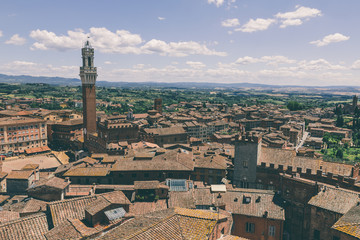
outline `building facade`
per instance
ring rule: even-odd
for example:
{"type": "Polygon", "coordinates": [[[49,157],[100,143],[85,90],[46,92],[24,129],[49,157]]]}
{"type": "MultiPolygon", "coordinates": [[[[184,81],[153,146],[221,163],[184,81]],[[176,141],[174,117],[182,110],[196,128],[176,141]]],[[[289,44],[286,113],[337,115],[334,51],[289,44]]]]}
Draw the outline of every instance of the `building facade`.
{"type": "Polygon", "coordinates": [[[27,149],[47,146],[47,140],[46,121],[41,119],[36,118],[18,117],[8,117],[6,118],[0,118],[0,152],[11,155],[15,153],[23,153],[27,149]]]}

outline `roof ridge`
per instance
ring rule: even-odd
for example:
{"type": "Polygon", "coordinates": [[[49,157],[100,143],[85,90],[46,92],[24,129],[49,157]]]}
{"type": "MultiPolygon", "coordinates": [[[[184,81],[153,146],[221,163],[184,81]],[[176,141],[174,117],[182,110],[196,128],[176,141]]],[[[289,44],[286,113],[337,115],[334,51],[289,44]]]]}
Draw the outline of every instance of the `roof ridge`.
{"type": "Polygon", "coordinates": [[[356,223],[345,223],[337,225],[334,225],[333,228],[341,227],[348,226],[360,225],[360,222],[356,223]]]}
{"type": "Polygon", "coordinates": [[[135,236],[140,234],[148,230],[165,221],[166,220],[167,220],[177,215],[176,214],[175,212],[173,213],[169,216],[147,227],[143,228],[140,230],[132,234],[125,239],[130,239],[135,236]]]}
{"type": "Polygon", "coordinates": [[[89,196],[85,196],[74,198],[64,200],[60,200],[47,203],[47,205],[54,205],[62,203],[71,202],[84,199],[91,198],[96,198],[99,196],[95,195],[87,195],[89,196]]]}
{"type": "Polygon", "coordinates": [[[8,225],[13,224],[17,222],[21,222],[23,221],[32,219],[42,217],[46,217],[46,214],[41,212],[41,213],[32,214],[28,216],[23,217],[9,221],[0,224],[0,227],[3,227],[8,225]]]}
{"type": "MultiPolygon", "coordinates": [[[[191,169],[183,163],[179,161],[179,154],[181,153],[177,152],[176,153],[176,161],[174,161],[184,166],[189,169],[191,169]]],[[[193,166],[194,168],[194,165],[193,166]]]]}
{"type": "Polygon", "coordinates": [[[82,232],[79,232],[81,231],[77,229],[75,225],[74,225],[70,219],[72,218],[67,218],[66,220],[72,225],[75,230],[76,231],[82,236],[83,236],[82,232]]]}

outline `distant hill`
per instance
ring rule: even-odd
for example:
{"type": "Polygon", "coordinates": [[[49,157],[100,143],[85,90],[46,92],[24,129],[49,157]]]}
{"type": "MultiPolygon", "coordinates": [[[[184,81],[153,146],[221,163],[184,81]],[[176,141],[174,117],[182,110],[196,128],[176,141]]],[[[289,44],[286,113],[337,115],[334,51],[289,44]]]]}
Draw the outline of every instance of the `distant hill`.
{"type": "MultiPolygon", "coordinates": [[[[350,92],[359,91],[360,89],[359,87],[347,86],[328,86],[324,87],[304,86],[294,86],[290,85],[286,86],[276,85],[256,84],[252,83],[218,83],[196,82],[176,82],[172,83],[156,82],[117,82],[101,81],[97,81],[95,85],[104,87],[145,88],[190,88],[211,89],[222,88],[220,89],[233,88],[247,88],[270,89],[280,89],[278,88],[286,89],[312,89],[334,91],[350,92]]],[[[42,83],[54,85],[69,86],[76,86],[81,85],[80,79],[74,78],[50,77],[39,76],[39,77],[34,76],[22,75],[16,76],[10,75],[0,74],[0,83],[6,83],[10,84],[23,83],[21,84],[30,83],[42,83]]]]}

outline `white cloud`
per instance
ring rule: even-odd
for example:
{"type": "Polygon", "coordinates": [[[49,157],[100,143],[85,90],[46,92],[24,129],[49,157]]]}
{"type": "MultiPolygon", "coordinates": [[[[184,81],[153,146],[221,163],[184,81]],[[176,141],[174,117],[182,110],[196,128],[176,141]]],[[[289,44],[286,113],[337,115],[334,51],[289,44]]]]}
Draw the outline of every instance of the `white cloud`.
{"type": "Polygon", "coordinates": [[[78,49],[83,43],[85,39],[89,36],[91,40],[92,45],[100,50],[100,51],[110,53],[133,53],[138,54],[139,50],[135,47],[142,42],[140,35],[131,33],[125,30],[117,30],[116,32],[112,32],[105,28],[90,28],[90,31],[87,35],[84,31],[80,29],[73,31],[68,31],[66,35],[61,35],[59,36],[52,32],[45,30],[37,30],[31,31],[30,36],[37,41],[32,45],[32,49],[37,49],[44,50],[53,49],[61,51],[72,49],[78,49]]]}
{"type": "Polygon", "coordinates": [[[240,25],[240,23],[238,19],[236,18],[232,18],[234,19],[228,19],[221,22],[221,25],[224,27],[236,27],[236,26],[240,25]]]}
{"type": "Polygon", "coordinates": [[[111,61],[105,61],[104,64],[109,65],[113,64],[112,63],[111,61]]]}
{"type": "Polygon", "coordinates": [[[274,19],[266,19],[259,18],[255,19],[251,19],[245,24],[240,28],[236,29],[235,30],[235,31],[250,32],[262,31],[268,29],[270,25],[276,22],[274,19]]]}
{"type": "Polygon", "coordinates": [[[251,57],[249,56],[244,56],[246,57],[239,58],[234,62],[237,64],[244,64],[242,65],[256,63],[260,62],[260,59],[251,57]]]}
{"type": "Polygon", "coordinates": [[[350,37],[339,33],[334,33],[336,34],[331,34],[324,37],[323,39],[310,42],[310,44],[311,44],[315,45],[319,47],[329,45],[327,44],[339,42],[346,41],[350,39],[350,37]]]}
{"type": "Polygon", "coordinates": [[[135,69],[143,69],[145,66],[145,64],[137,64],[132,67],[135,69]]]}
{"type": "Polygon", "coordinates": [[[299,62],[298,65],[299,69],[308,70],[317,70],[315,71],[324,70],[344,70],[348,69],[348,68],[342,65],[334,65],[324,59],[315,59],[317,60],[312,60],[308,61],[304,60],[299,62]]]}
{"type": "Polygon", "coordinates": [[[201,68],[207,67],[206,66],[204,63],[200,62],[191,61],[187,61],[186,64],[193,68],[198,68],[196,69],[201,68]]]}
{"type": "Polygon", "coordinates": [[[280,28],[286,28],[288,26],[298,26],[302,24],[304,22],[300,19],[287,19],[281,22],[283,23],[280,26],[280,28]]]}
{"type": "Polygon", "coordinates": [[[3,33],[0,29],[0,37],[4,36],[3,35],[3,33]]]}
{"type": "Polygon", "coordinates": [[[304,21],[304,20],[308,20],[315,17],[322,16],[322,14],[320,10],[319,9],[306,7],[300,6],[296,6],[296,10],[291,12],[279,13],[276,14],[275,17],[281,19],[282,23],[279,28],[285,28],[288,26],[297,26],[301,25],[304,21]]]}
{"type": "Polygon", "coordinates": [[[9,40],[5,42],[6,44],[19,45],[24,45],[26,43],[26,39],[19,36],[18,34],[14,34],[9,40]]]}
{"type": "Polygon", "coordinates": [[[79,29],[74,31],[68,31],[66,35],[56,35],[55,33],[44,30],[35,30],[30,33],[30,36],[36,41],[32,46],[32,50],[47,50],[52,49],[62,51],[73,49],[79,49],[85,40],[89,35],[92,46],[101,52],[108,53],[131,54],[152,54],[157,53],[164,56],[175,56],[179,57],[186,56],[193,54],[202,55],[210,55],[225,56],[226,53],[208,49],[207,46],[193,41],[183,42],[166,42],[161,40],[153,39],[145,43],[145,42],[140,35],[131,33],[125,30],[118,30],[113,32],[105,28],[90,28],[90,31],[87,35],[83,30],[79,29]]]}
{"type": "Polygon", "coordinates": [[[255,63],[265,63],[268,65],[272,65],[276,66],[279,64],[289,64],[297,62],[295,61],[297,60],[292,60],[284,56],[280,56],[278,55],[276,56],[264,56],[260,58],[256,58],[248,56],[242,57],[243,58],[238,58],[235,62],[235,64],[243,64],[243,65],[255,63]]]}
{"type": "Polygon", "coordinates": [[[357,60],[352,64],[351,69],[356,70],[360,70],[360,60],[357,60]]]}
{"type": "Polygon", "coordinates": [[[161,20],[165,20],[165,18],[163,17],[158,17],[158,20],[163,21],[161,20]]]}
{"type": "Polygon", "coordinates": [[[214,4],[218,7],[220,7],[222,4],[223,6],[224,0],[208,0],[209,5],[210,4],[214,4]]]}
{"type": "Polygon", "coordinates": [[[187,61],[185,62],[187,66],[183,67],[172,65],[161,67],[153,67],[148,65],[141,68],[131,68],[115,69],[106,73],[108,79],[131,79],[134,81],[147,81],[174,82],[178,81],[187,82],[220,82],[224,83],[237,82],[268,83],[268,84],[303,85],[327,85],[351,84],[352,75],[345,71],[350,68],[340,65],[332,64],[324,59],[296,61],[284,56],[264,56],[259,58],[249,57],[243,57],[251,62],[259,62],[267,64],[257,68],[249,67],[242,65],[231,63],[224,63],[220,62],[214,66],[202,66],[203,62],[187,61]],[[288,64],[290,66],[283,66],[279,67],[269,63],[277,61],[288,64]]]}
{"type": "Polygon", "coordinates": [[[44,76],[53,76],[70,77],[72,78],[78,75],[79,66],[54,66],[50,64],[47,65],[33,62],[25,61],[14,61],[0,66],[0,71],[5,74],[14,75],[21,75],[44,76]]]}
{"type": "Polygon", "coordinates": [[[163,41],[155,39],[152,39],[140,48],[144,51],[143,52],[148,54],[157,53],[164,56],[166,55],[171,56],[182,57],[190,55],[208,55],[225,56],[228,55],[224,52],[219,52],[212,50],[208,49],[207,46],[198,43],[193,41],[183,42],[173,42],[167,43],[163,41]]]}
{"type": "Polygon", "coordinates": [[[321,11],[315,8],[312,8],[300,6],[296,6],[296,10],[292,12],[279,13],[275,15],[275,17],[283,19],[295,19],[310,18],[317,17],[322,15],[321,11]]]}

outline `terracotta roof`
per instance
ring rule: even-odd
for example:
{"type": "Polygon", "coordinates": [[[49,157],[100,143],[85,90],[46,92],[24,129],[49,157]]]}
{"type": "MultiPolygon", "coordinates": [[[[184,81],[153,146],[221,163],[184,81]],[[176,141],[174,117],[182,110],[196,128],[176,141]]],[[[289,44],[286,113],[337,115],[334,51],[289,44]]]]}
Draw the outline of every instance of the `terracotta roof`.
{"type": "Polygon", "coordinates": [[[55,177],[53,177],[49,179],[44,179],[37,182],[32,185],[29,189],[30,190],[37,189],[35,188],[46,186],[59,189],[64,189],[71,183],[66,180],[61,178],[55,177]]]}
{"type": "Polygon", "coordinates": [[[21,124],[42,123],[43,123],[46,121],[38,118],[19,117],[6,117],[4,118],[0,118],[0,125],[4,126],[9,126],[21,124]]]}
{"type": "Polygon", "coordinates": [[[112,191],[114,192],[109,192],[101,194],[99,195],[102,197],[112,204],[116,204],[127,205],[131,204],[129,200],[122,191],[112,191]]]}
{"type": "Polygon", "coordinates": [[[167,209],[167,203],[165,199],[160,199],[160,200],[153,202],[135,202],[130,205],[129,209],[129,213],[136,216],[141,216],[151,212],[156,211],[167,209]]]}
{"type": "Polygon", "coordinates": [[[54,226],[56,226],[63,223],[68,219],[83,219],[85,216],[85,209],[88,204],[96,200],[98,198],[95,196],[87,196],[85,197],[74,198],[72,199],[66,200],[62,200],[49,203],[48,204],[49,209],[54,226]]]}
{"type": "Polygon", "coordinates": [[[51,151],[51,149],[47,146],[43,146],[41,147],[36,147],[28,149],[25,149],[25,152],[28,154],[38,153],[42,152],[51,151]]]}
{"type": "Polygon", "coordinates": [[[81,221],[78,219],[67,219],[65,222],[55,227],[45,234],[46,239],[56,240],[71,239],[81,239],[81,238],[89,236],[98,232],[96,229],[88,227],[81,221]]]}
{"type": "Polygon", "coordinates": [[[156,144],[148,142],[142,141],[139,142],[130,144],[132,149],[145,148],[158,148],[160,147],[156,144]]]}
{"type": "Polygon", "coordinates": [[[20,218],[20,214],[18,212],[12,211],[8,211],[4,210],[6,211],[0,211],[0,223],[2,223],[6,222],[20,218]]]}
{"type": "Polygon", "coordinates": [[[273,202],[274,194],[272,191],[263,190],[241,189],[230,190],[225,193],[220,194],[221,198],[218,199],[219,193],[211,193],[210,188],[206,187],[207,188],[197,188],[187,192],[169,192],[169,207],[173,207],[177,206],[182,207],[196,207],[197,205],[214,206],[225,206],[225,210],[236,214],[247,215],[245,216],[263,217],[267,211],[267,218],[281,220],[285,220],[285,214],[284,209],[273,202]],[[244,202],[244,197],[248,198],[248,202],[244,202]]]}
{"type": "Polygon", "coordinates": [[[48,203],[48,205],[51,215],[54,226],[64,223],[68,219],[78,219],[82,220],[85,216],[85,209],[91,212],[93,212],[103,209],[102,207],[106,205],[114,204],[129,205],[130,201],[126,197],[123,192],[119,191],[110,192],[97,195],[81,197],[66,200],[62,200],[48,203]]]}
{"type": "Polygon", "coordinates": [[[100,197],[94,201],[90,203],[86,206],[85,211],[91,215],[94,215],[104,209],[111,205],[111,203],[104,198],[100,197]]]}
{"type": "Polygon", "coordinates": [[[217,221],[217,215],[204,210],[193,210],[176,208],[174,209],[168,209],[150,213],[141,217],[138,217],[121,225],[106,233],[99,239],[127,239],[140,240],[147,239],[151,240],[164,239],[172,239],[176,240],[191,239],[208,239],[208,237],[212,232],[217,221]]]}
{"type": "Polygon", "coordinates": [[[160,135],[171,135],[182,134],[186,134],[186,132],[183,127],[170,127],[168,128],[147,128],[143,130],[148,134],[160,135]]]}
{"type": "Polygon", "coordinates": [[[95,177],[102,176],[106,176],[109,174],[110,170],[109,168],[105,167],[82,167],[78,168],[73,168],[69,170],[65,173],[62,175],[65,177],[84,176],[95,177]]]}
{"type": "Polygon", "coordinates": [[[175,207],[191,208],[195,208],[195,202],[194,198],[193,193],[192,191],[181,192],[175,191],[171,191],[169,192],[169,196],[168,203],[170,208],[175,207]]]}
{"type": "Polygon", "coordinates": [[[316,195],[312,197],[308,203],[310,205],[325,209],[337,213],[344,214],[347,212],[360,201],[359,197],[359,193],[350,191],[343,189],[326,186],[316,195]]]}
{"type": "Polygon", "coordinates": [[[332,229],[334,229],[338,231],[357,238],[358,239],[360,239],[360,205],[357,205],[352,208],[335,223],[332,227],[332,229]]]}
{"type": "Polygon", "coordinates": [[[27,213],[27,214],[30,213],[45,212],[46,210],[47,203],[46,201],[42,201],[37,199],[31,199],[27,201],[25,205],[21,210],[21,212],[22,214],[27,213]]]}
{"type": "Polygon", "coordinates": [[[123,160],[116,162],[112,167],[111,171],[193,171],[194,167],[194,163],[192,159],[192,154],[188,153],[180,152],[176,150],[172,150],[166,152],[163,154],[156,156],[151,160],[134,160],[127,158],[123,160]]]}
{"type": "Polygon", "coordinates": [[[27,164],[21,169],[24,170],[34,170],[39,168],[39,164],[27,164]]]}
{"type": "Polygon", "coordinates": [[[270,219],[285,220],[285,210],[281,207],[275,204],[273,200],[274,198],[274,192],[268,191],[267,190],[261,191],[253,191],[250,189],[236,189],[234,190],[228,191],[225,193],[221,193],[221,198],[218,198],[218,194],[214,194],[216,205],[220,205],[225,204],[225,210],[229,211],[235,214],[247,215],[248,216],[263,217],[265,216],[270,219]],[[246,202],[246,198],[248,199],[250,198],[249,202],[246,202]]]}
{"type": "Polygon", "coordinates": [[[326,162],[320,159],[309,158],[301,157],[296,156],[296,152],[293,150],[289,150],[273,148],[262,147],[261,153],[261,157],[258,162],[258,166],[259,165],[264,162],[268,166],[272,163],[276,169],[279,165],[283,165],[285,171],[289,166],[292,166],[292,169],[296,170],[298,167],[301,168],[303,173],[305,173],[307,169],[311,169],[313,174],[316,174],[317,170],[321,170],[324,172],[330,172],[334,174],[334,175],[351,176],[352,169],[352,165],[337,163],[326,162]]]}
{"type": "Polygon", "coordinates": [[[227,160],[228,158],[222,156],[216,155],[214,156],[200,157],[195,159],[195,167],[198,168],[214,169],[218,169],[225,170],[227,167],[227,160]]]}
{"type": "Polygon", "coordinates": [[[12,170],[10,174],[7,177],[7,179],[24,179],[24,180],[29,178],[34,172],[33,170],[12,170]]]}
{"type": "Polygon", "coordinates": [[[31,216],[18,219],[7,222],[0,225],[0,239],[5,240],[46,240],[44,235],[48,230],[48,224],[46,216],[43,212],[42,214],[31,215],[31,216]]]}
{"type": "Polygon", "coordinates": [[[0,195],[0,204],[4,203],[6,201],[11,197],[7,195],[0,195]]]}
{"type": "Polygon", "coordinates": [[[159,188],[160,182],[156,180],[152,181],[134,181],[134,189],[155,189],[159,188]]]}
{"type": "Polygon", "coordinates": [[[232,235],[224,235],[220,237],[219,240],[250,240],[245,238],[232,235]]]}

